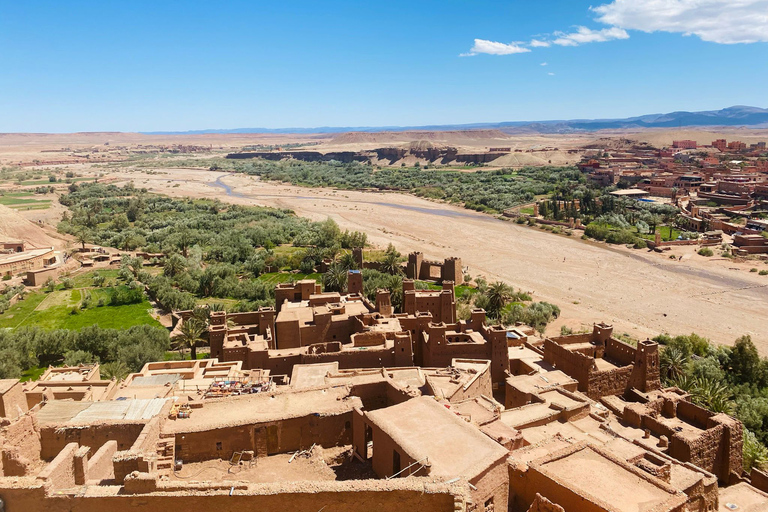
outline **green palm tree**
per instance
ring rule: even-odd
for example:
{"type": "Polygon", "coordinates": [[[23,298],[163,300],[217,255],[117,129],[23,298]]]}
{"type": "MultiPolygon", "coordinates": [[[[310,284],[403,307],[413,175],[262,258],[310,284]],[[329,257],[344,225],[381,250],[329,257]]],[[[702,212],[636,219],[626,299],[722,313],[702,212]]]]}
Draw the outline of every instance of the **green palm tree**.
{"type": "Polygon", "coordinates": [[[343,292],[347,285],[347,271],[340,263],[335,263],[331,265],[323,276],[323,283],[325,291],[343,292]]]}
{"type": "Polygon", "coordinates": [[[504,307],[511,299],[514,292],[511,286],[501,281],[496,281],[488,286],[486,294],[488,300],[487,311],[490,316],[496,318],[504,307]]]}
{"type": "Polygon", "coordinates": [[[393,275],[402,275],[403,271],[402,267],[400,263],[400,254],[395,251],[387,251],[381,261],[380,271],[393,275]]]}
{"type": "Polygon", "coordinates": [[[349,252],[345,252],[339,259],[339,264],[347,270],[354,270],[358,269],[358,265],[353,253],[349,252]]]}
{"type": "Polygon", "coordinates": [[[205,333],[206,329],[205,323],[193,316],[183,322],[178,335],[174,336],[173,341],[174,345],[182,354],[186,348],[190,349],[192,361],[197,359],[196,347],[200,343],[204,342],[203,334],[205,333]]]}
{"type": "Polygon", "coordinates": [[[685,373],[686,366],[688,361],[686,354],[676,347],[667,347],[662,352],[660,356],[660,370],[662,379],[666,381],[678,381],[685,373]]]}
{"type": "Polygon", "coordinates": [[[722,413],[731,414],[733,411],[733,404],[730,391],[725,383],[702,377],[694,379],[694,387],[692,391],[692,401],[697,404],[717,413],[722,413]]]}

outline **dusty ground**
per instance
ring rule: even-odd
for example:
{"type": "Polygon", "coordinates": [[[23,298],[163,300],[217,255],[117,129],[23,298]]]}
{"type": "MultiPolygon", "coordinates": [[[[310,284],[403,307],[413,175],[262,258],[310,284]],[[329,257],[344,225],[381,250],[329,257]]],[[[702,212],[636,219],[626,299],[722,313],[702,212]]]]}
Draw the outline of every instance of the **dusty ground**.
{"type": "Polygon", "coordinates": [[[303,188],[264,182],[252,177],[199,170],[165,170],[162,175],[125,172],[113,175],[117,180],[133,179],[137,186],[174,196],[216,197],[232,203],[262,205],[293,209],[300,215],[319,220],[331,217],[344,229],[364,230],[373,244],[384,245],[392,241],[403,253],[420,250],[429,258],[460,256],[472,275],[508,281],[518,288],[534,292],[534,300],[546,300],[558,304],[563,312],[561,319],[548,330],[553,334],[562,325],[578,327],[600,321],[614,323],[619,334],[625,332],[637,337],[653,336],[661,332],[676,334],[696,332],[720,343],[730,343],[743,334],[750,334],[763,353],[768,353],[768,330],[765,326],[768,310],[768,277],[749,272],[750,267],[768,268],[762,263],[739,264],[720,258],[706,258],[696,255],[694,247],[676,249],[673,253],[684,258],[673,262],[668,255],[614,247],[556,235],[533,228],[524,227],[467,210],[396,193],[373,193],[303,188]]]}
{"type": "Polygon", "coordinates": [[[361,463],[349,456],[350,447],[344,446],[327,449],[315,448],[311,457],[293,457],[293,453],[281,454],[258,458],[252,462],[244,461],[237,465],[231,465],[229,460],[212,460],[196,463],[185,463],[181,470],[171,474],[171,480],[192,481],[246,481],[256,483],[307,481],[347,480],[354,479],[375,478],[370,465],[361,463]]]}

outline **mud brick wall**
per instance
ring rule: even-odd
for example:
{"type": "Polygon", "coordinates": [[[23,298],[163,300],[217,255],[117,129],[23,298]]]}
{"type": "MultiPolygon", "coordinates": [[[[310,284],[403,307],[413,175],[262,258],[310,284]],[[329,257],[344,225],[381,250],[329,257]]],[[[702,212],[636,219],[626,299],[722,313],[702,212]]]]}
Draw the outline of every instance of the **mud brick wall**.
{"type": "Polygon", "coordinates": [[[620,341],[610,338],[607,343],[605,352],[605,356],[623,366],[634,364],[637,350],[633,347],[620,341]]]}
{"type": "Polygon", "coordinates": [[[421,512],[466,512],[465,498],[443,486],[418,484],[418,486],[404,480],[395,483],[365,482],[314,482],[310,485],[293,485],[269,484],[258,489],[236,489],[230,496],[230,485],[222,490],[209,490],[184,486],[155,494],[76,497],[71,495],[46,496],[42,485],[31,488],[0,486],[0,495],[5,502],[7,512],[117,512],[135,512],[139,510],[182,510],[186,512],[240,512],[254,510],[278,510],[282,512],[302,512],[318,510],[343,510],[347,512],[400,512],[404,510],[417,510],[421,512]]]}
{"type": "Polygon", "coordinates": [[[275,434],[268,442],[268,453],[273,454],[308,449],[314,444],[325,447],[331,447],[351,444],[352,438],[351,426],[352,411],[342,414],[330,416],[313,415],[264,424],[254,424],[197,432],[180,433],[175,435],[176,456],[186,462],[200,462],[215,459],[229,459],[234,451],[251,450],[257,451],[265,449],[258,447],[255,430],[262,427],[273,430],[275,434]]]}
{"type": "Polygon", "coordinates": [[[40,438],[35,429],[34,421],[32,416],[27,415],[3,428],[1,433],[3,446],[2,457],[2,475],[7,476],[24,476],[34,464],[40,460],[41,449],[40,438]]]}
{"type": "Polygon", "coordinates": [[[51,426],[42,428],[40,432],[41,446],[41,458],[45,460],[51,460],[68,444],[73,442],[83,446],[91,447],[92,453],[99,449],[106,442],[112,440],[117,441],[119,450],[128,450],[136,441],[145,425],[144,423],[120,423],[113,424],[90,425],[84,428],[78,427],[61,427],[51,426]]]}
{"type": "Polygon", "coordinates": [[[591,398],[596,400],[604,396],[611,395],[619,395],[624,393],[629,383],[633,368],[631,365],[626,367],[618,368],[602,372],[595,371],[590,373],[588,380],[587,395],[591,398]]]}
{"type": "Polygon", "coordinates": [[[588,391],[590,371],[594,365],[594,358],[571,351],[548,339],[544,340],[544,360],[575,379],[579,382],[578,390],[584,392],[588,391]]]}

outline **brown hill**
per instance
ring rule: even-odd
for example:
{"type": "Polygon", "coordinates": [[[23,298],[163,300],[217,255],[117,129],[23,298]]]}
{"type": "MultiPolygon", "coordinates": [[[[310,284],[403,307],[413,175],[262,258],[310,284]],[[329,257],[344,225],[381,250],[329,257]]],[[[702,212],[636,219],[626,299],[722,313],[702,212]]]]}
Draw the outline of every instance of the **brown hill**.
{"type": "Polygon", "coordinates": [[[494,139],[507,139],[509,136],[498,130],[459,130],[455,131],[413,131],[391,132],[350,132],[339,134],[332,139],[331,143],[338,144],[367,143],[387,143],[417,141],[426,141],[447,142],[477,140],[494,139]]]}
{"type": "Polygon", "coordinates": [[[21,240],[25,241],[33,248],[53,247],[60,248],[67,243],[63,240],[49,235],[44,229],[33,222],[26,219],[14,210],[3,205],[0,205],[0,240],[21,240]]]}

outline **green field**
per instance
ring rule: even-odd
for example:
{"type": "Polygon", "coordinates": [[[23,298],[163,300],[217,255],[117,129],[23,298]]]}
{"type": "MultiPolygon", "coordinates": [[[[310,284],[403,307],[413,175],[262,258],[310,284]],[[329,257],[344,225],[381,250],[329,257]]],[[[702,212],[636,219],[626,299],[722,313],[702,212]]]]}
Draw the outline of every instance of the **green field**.
{"type": "Polygon", "coordinates": [[[146,325],[160,326],[159,322],[151,316],[151,306],[148,300],[135,304],[112,306],[108,305],[98,306],[99,298],[108,304],[112,288],[107,286],[100,288],[93,287],[92,280],[96,273],[104,275],[107,280],[105,284],[112,284],[117,274],[117,270],[99,270],[85,273],[73,278],[74,289],[66,290],[59,284],[53,292],[38,291],[27,295],[25,299],[16,303],[0,316],[0,328],[14,328],[24,326],[36,326],[52,329],[77,329],[94,324],[104,328],[125,328],[135,325],[146,325]],[[81,302],[88,293],[91,297],[91,306],[81,310],[81,302]]]}
{"type": "Polygon", "coordinates": [[[271,285],[275,285],[281,283],[301,280],[304,279],[312,279],[321,282],[322,280],[322,275],[318,273],[305,274],[301,273],[274,272],[272,273],[266,273],[259,276],[257,279],[271,285]]]}
{"type": "Polygon", "coordinates": [[[51,200],[39,200],[32,198],[34,194],[27,192],[7,192],[0,196],[0,205],[4,205],[12,208],[31,209],[46,209],[50,207],[51,200]]]}

